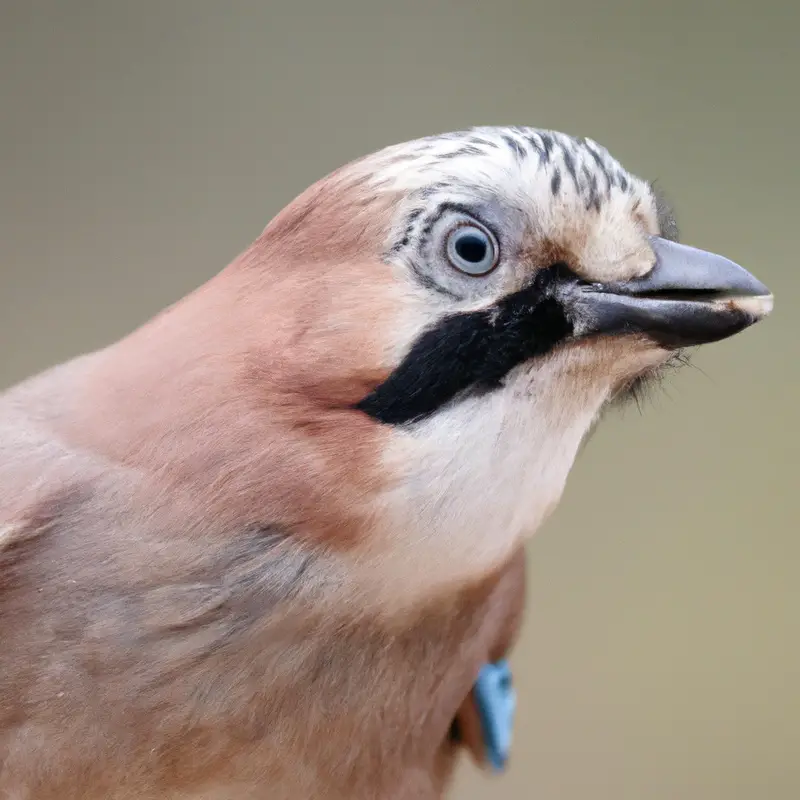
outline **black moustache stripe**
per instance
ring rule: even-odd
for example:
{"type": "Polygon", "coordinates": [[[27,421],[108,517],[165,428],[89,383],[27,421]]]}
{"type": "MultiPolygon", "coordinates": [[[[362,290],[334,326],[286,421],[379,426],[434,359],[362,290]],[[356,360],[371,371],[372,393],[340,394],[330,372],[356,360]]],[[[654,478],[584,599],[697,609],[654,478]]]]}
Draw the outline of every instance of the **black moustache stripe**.
{"type": "Polygon", "coordinates": [[[385,380],[357,404],[356,408],[383,423],[396,425],[420,420],[431,415],[458,396],[468,393],[490,391],[500,387],[507,373],[521,363],[547,353],[573,334],[573,327],[562,304],[554,295],[552,288],[563,272],[563,267],[557,265],[539,272],[531,285],[504,298],[491,309],[451,315],[421,334],[397,368],[385,380]]]}

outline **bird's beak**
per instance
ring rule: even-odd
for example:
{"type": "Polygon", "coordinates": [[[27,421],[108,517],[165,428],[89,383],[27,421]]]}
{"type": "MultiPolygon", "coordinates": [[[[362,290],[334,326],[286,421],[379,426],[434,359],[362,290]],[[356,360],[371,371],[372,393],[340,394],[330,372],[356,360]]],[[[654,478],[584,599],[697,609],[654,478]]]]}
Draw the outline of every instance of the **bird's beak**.
{"type": "Polygon", "coordinates": [[[734,335],[768,315],[773,308],[773,297],[768,288],[740,266],[722,256],[653,236],[651,242],[656,259],[654,268],[644,277],[620,283],[582,284],[578,290],[577,306],[583,319],[575,332],[581,335],[639,333],[644,334],[666,348],[679,348],[710,343],[734,335]]]}

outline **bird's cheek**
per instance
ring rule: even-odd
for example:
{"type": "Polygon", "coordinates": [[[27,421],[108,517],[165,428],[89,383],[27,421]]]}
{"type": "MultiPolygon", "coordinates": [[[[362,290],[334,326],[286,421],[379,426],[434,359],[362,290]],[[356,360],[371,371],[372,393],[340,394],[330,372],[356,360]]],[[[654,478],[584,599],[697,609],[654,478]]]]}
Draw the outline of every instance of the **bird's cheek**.
{"type": "Polygon", "coordinates": [[[402,322],[395,294],[389,286],[375,283],[344,292],[342,286],[329,287],[328,297],[320,296],[313,309],[294,316],[292,329],[277,346],[260,349],[257,354],[263,384],[277,387],[285,395],[299,401],[306,401],[315,407],[350,408],[384,380],[391,371],[394,348],[402,322]]]}

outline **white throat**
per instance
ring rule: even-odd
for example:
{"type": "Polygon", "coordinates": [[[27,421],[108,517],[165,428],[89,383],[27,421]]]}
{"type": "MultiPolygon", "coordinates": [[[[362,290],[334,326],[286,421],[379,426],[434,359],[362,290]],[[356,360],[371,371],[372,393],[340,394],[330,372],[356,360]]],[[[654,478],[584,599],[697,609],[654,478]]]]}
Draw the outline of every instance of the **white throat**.
{"type": "Polygon", "coordinates": [[[381,557],[378,571],[385,586],[390,585],[394,606],[399,601],[398,594],[406,594],[411,602],[447,586],[479,578],[501,565],[546,520],[559,501],[580,445],[610,393],[610,378],[598,378],[592,384],[576,390],[575,381],[565,374],[563,355],[555,355],[532,366],[526,364],[509,374],[502,389],[458,401],[408,430],[396,433],[387,454],[389,474],[399,476],[382,498],[381,519],[388,522],[378,534],[381,557]]]}

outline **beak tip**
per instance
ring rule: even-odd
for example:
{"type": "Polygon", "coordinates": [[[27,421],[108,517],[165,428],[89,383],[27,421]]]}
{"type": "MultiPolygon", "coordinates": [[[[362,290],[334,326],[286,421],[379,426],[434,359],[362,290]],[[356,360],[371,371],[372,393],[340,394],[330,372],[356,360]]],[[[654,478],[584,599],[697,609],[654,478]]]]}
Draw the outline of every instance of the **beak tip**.
{"type": "Polygon", "coordinates": [[[757,278],[748,271],[741,267],[739,267],[742,273],[742,284],[743,294],[758,298],[768,304],[771,311],[773,294],[769,288],[757,278]]]}
{"type": "Polygon", "coordinates": [[[758,321],[770,315],[774,307],[774,295],[765,287],[761,287],[764,289],[763,293],[748,295],[735,298],[729,301],[735,309],[752,317],[754,322],[758,321]]]}

